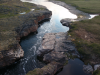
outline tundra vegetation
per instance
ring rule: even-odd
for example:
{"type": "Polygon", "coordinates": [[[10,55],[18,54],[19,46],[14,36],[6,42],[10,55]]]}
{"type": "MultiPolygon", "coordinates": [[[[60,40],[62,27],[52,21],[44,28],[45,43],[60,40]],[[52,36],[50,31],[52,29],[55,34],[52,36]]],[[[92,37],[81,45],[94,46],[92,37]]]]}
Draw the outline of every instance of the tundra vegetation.
{"type": "MultiPolygon", "coordinates": [[[[96,17],[92,19],[84,20],[77,22],[75,22],[71,24],[72,28],[72,29],[69,30],[69,35],[71,35],[71,39],[75,44],[78,51],[83,57],[82,59],[86,64],[90,63],[92,65],[96,64],[100,64],[100,16],[96,16],[98,17],[96,17]]],[[[100,15],[100,1],[98,0],[58,0],[61,1],[66,2],[66,3],[76,7],[78,9],[84,12],[91,14],[98,14],[100,15]]],[[[99,69],[92,74],[94,75],[100,75],[100,69],[99,69]]]]}
{"type": "MultiPolygon", "coordinates": [[[[37,5],[25,2],[21,2],[20,0],[0,0],[0,51],[4,50],[8,50],[12,47],[14,46],[12,45],[19,43],[16,39],[17,33],[15,32],[15,28],[20,26],[20,27],[22,26],[24,21],[26,22],[28,21],[25,21],[30,19],[25,19],[25,18],[24,14],[19,14],[25,12],[26,12],[26,14],[32,10],[30,9],[36,9],[32,12],[38,12],[40,10],[45,10],[45,8],[43,7],[38,7],[37,5]]],[[[42,14],[41,12],[40,14],[42,14]]]]}

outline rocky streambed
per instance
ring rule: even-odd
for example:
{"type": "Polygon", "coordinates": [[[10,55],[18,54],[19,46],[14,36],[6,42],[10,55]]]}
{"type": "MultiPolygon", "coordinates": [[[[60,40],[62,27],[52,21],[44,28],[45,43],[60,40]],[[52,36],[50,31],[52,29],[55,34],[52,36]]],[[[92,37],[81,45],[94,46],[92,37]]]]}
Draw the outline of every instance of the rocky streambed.
{"type": "Polygon", "coordinates": [[[40,75],[38,74],[43,75],[53,75],[57,72],[62,69],[64,65],[68,63],[68,61],[70,58],[70,56],[77,57],[79,57],[79,54],[76,49],[73,43],[69,40],[67,40],[68,36],[66,32],[65,33],[63,32],[61,33],[49,33],[45,34],[43,38],[42,43],[40,50],[37,51],[37,53],[38,59],[47,64],[47,66],[45,66],[39,69],[40,68],[36,69],[35,68],[35,73],[34,71],[30,71],[27,75],[29,75],[33,73],[33,75],[37,74],[40,75]],[[38,71],[39,70],[41,71],[38,71]]]}

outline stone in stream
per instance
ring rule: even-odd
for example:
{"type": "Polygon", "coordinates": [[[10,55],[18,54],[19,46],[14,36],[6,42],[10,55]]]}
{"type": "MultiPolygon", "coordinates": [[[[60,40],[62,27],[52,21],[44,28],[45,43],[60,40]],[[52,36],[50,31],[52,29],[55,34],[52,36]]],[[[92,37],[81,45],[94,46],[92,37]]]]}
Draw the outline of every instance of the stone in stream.
{"type": "Polygon", "coordinates": [[[87,73],[92,73],[93,71],[93,70],[92,66],[88,64],[89,65],[83,65],[83,70],[87,73]]]}
{"type": "Polygon", "coordinates": [[[65,59],[68,57],[64,54],[62,53],[64,52],[57,52],[53,51],[49,53],[44,55],[43,60],[44,62],[49,63],[53,61],[59,62],[64,64],[64,61],[69,59],[65,59]]]}
{"type": "Polygon", "coordinates": [[[98,70],[96,69],[100,68],[100,64],[96,64],[95,66],[94,64],[94,70],[98,70]]]}
{"type": "MultiPolygon", "coordinates": [[[[40,58],[43,62],[47,63],[45,64],[48,64],[42,68],[49,66],[47,65],[52,63],[52,62],[56,62],[55,65],[58,65],[58,63],[63,65],[67,62],[65,61],[68,61],[69,57],[71,54],[74,55],[76,54],[78,56],[79,55],[78,52],[77,52],[75,47],[73,43],[69,40],[67,40],[68,36],[66,32],[62,32],[58,33],[46,33],[43,38],[41,46],[41,49],[37,50],[37,54],[38,58],[40,58]]],[[[47,74],[42,74],[45,75],[53,75],[62,68],[64,67],[62,66],[63,67],[58,68],[60,67],[52,68],[53,69],[49,71],[45,70],[47,71],[41,70],[47,74]]],[[[52,67],[51,65],[49,68],[52,67]]]]}
{"type": "Polygon", "coordinates": [[[71,27],[70,24],[72,21],[71,19],[67,18],[63,19],[59,22],[61,22],[63,26],[66,26],[70,28],[71,27]]]}
{"type": "MultiPolygon", "coordinates": [[[[37,56],[39,57],[43,57],[44,58],[43,62],[44,60],[46,63],[46,59],[48,63],[49,62],[54,59],[52,58],[54,53],[55,56],[55,54],[61,55],[63,57],[61,54],[62,51],[62,53],[67,52],[65,53],[69,52],[73,54],[74,56],[76,52],[76,55],[79,53],[77,52],[75,47],[72,42],[67,40],[68,36],[67,37],[67,33],[61,32],[59,33],[49,33],[45,34],[43,38],[41,47],[43,47],[41,49],[37,51],[37,56]],[[48,62],[47,57],[49,59],[50,56],[51,58],[48,62]],[[45,56],[49,55],[48,56],[48,57],[45,56]]],[[[60,58],[58,57],[57,56],[57,55],[54,57],[56,58],[60,58]]]]}
{"type": "Polygon", "coordinates": [[[41,57],[42,56],[47,53],[52,52],[50,51],[54,50],[55,39],[55,35],[53,33],[49,33],[45,35],[44,35],[42,43],[42,49],[41,49],[37,51],[37,55],[41,57]]]}

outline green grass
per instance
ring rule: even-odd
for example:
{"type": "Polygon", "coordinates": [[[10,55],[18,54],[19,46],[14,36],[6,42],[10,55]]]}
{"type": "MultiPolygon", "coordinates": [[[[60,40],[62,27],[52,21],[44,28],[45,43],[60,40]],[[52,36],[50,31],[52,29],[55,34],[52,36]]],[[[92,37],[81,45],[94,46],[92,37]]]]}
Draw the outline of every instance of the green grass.
{"type": "Polygon", "coordinates": [[[76,7],[78,9],[85,12],[90,13],[100,13],[100,0],[57,0],[60,1],[66,2],[66,3],[76,7]]]}
{"type": "Polygon", "coordinates": [[[36,5],[34,4],[24,2],[26,3],[24,3],[19,0],[0,0],[0,18],[8,17],[12,16],[19,15],[19,13],[25,12],[29,12],[31,8],[32,8],[36,5]]]}
{"type": "Polygon", "coordinates": [[[41,69],[37,68],[32,71],[30,71],[25,75],[43,75],[43,71],[41,69]]]}
{"type": "Polygon", "coordinates": [[[20,27],[20,29],[22,28],[24,24],[29,23],[29,24],[33,21],[31,20],[35,21],[33,20],[37,18],[34,16],[38,15],[42,16],[43,13],[40,13],[41,9],[42,11],[47,9],[43,8],[44,7],[37,7],[37,5],[29,3],[23,2],[22,2],[19,0],[0,0],[0,51],[5,50],[9,50],[12,45],[20,43],[16,40],[16,38],[17,34],[15,30],[15,28],[20,27]],[[35,9],[33,12],[33,13],[28,14],[30,16],[27,16],[27,13],[30,11],[32,10],[30,9],[35,9]],[[26,14],[20,14],[18,13],[23,13],[21,12],[26,12],[26,14]]]}
{"type": "Polygon", "coordinates": [[[97,70],[93,72],[93,75],[100,75],[100,70],[97,70]]]}

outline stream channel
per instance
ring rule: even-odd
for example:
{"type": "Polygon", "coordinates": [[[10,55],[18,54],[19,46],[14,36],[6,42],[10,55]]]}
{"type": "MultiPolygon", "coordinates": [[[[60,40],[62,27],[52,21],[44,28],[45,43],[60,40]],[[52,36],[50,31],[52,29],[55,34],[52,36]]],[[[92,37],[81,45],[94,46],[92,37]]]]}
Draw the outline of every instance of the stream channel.
{"type": "MultiPolygon", "coordinates": [[[[28,36],[22,39],[20,43],[21,46],[24,51],[24,57],[17,62],[15,62],[15,64],[6,69],[1,72],[0,71],[0,75],[25,75],[27,72],[36,68],[39,68],[45,65],[45,64],[42,63],[37,60],[36,55],[36,51],[40,48],[41,44],[42,38],[43,37],[45,33],[51,33],[66,32],[70,29],[69,28],[64,26],[60,23],[60,20],[64,18],[69,18],[73,19],[77,18],[77,16],[71,13],[65,8],[61,6],[55,4],[51,2],[42,2],[46,0],[22,0],[20,1],[26,2],[35,3],[46,6],[48,9],[52,11],[52,15],[50,20],[46,21],[47,22],[40,23],[40,26],[37,31],[39,33],[33,34],[35,33],[32,33],[28,36]]],[[[59,73],[56,75],[90,75],[92,74],[87,74],[83,71],[83,67],[84,63],[79,59],[71,59],[67,62],[69,63],[65,66],[64,66],[63,70],[59,73]]]]}

